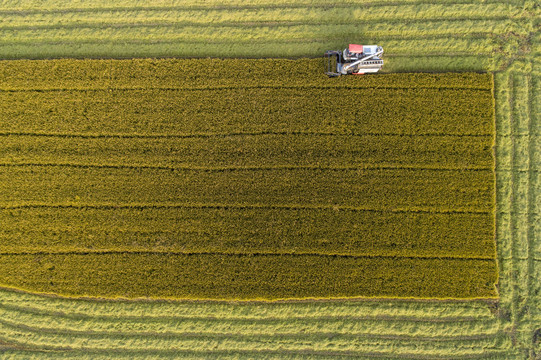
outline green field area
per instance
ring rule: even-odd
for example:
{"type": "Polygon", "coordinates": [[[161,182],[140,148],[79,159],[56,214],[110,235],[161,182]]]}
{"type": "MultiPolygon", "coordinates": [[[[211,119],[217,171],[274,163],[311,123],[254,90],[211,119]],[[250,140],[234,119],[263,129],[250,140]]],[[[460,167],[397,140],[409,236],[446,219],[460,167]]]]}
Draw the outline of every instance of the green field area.
{"type": "Polygon", "coordinates": [[[332,79],[314,71],[321,66],[319,60],[103,60],[77,61],[56,60],[43,62],[4,62],[1,99],[2,173],[0,282],[17,288],[70,295],[236,299],[320,298],[370,296],[452,298],[495,297],[497,274],[494,236],[493,81],[489,74],[390,74],[377,77],[332,79]],[[280,75],[284,72],[301,75],[289,82],[280,75]],[[212,69],[212,79],[207,79],[208,69],[212,69]]]}
{"type": "MultiPolygon", "coordinates": [[[[385,72],[432,72],[483,71],[494,72],[496,123],[495,153],[496,163],[496,242],[498,270],[498,299],[487,301],[425,301],[415,300],[311,301],[280,303],[244,302],[111,301],[73,300],[5,290],[0,291],[0,357],[10,359],[165,359],[170,358],[209,359],[461,359],[538,360],[541,353],[541,248],[539,183],[541,122],[540,117],[541,66],[540,2],[529,0],[437,0],[429,3],[417,0],[348,0],[329,2],[313,0],[286,1],[282,0],[170,1],[108,1],[8,0],[0,2],[0,59],[87,57],[290,57],[318,57],[327,49],[343,49],[348,43],[377,44],[384,47],[385,72]]],[[[218,75],[209,70],[204,77],[193,79],[203,87],[212,87],[218,75]]],[[[70,145],[56,137],[41,137],[41,145],[59,144],[59,154],[70,145]]],[[[306,84],[307,78],[296,73],[283,73],[283,80],[306,84]]],[[[35,76],[19,72],[20,87],[31,88],[35,76]]],[[[119,78],[103,72],[92,85],[111,80],[118,84],[119,78]]],[[[0,77],[14,84],[17,70],[3,72],[0,77]]],[[[27,151],[21,150],[13,161],[30,162],[27,151]]],[[[72,157],[58,158],[54,155],[46,161],[71,161],[72,157]]],[[[78,212],[76,207],[64,210],[67,218],[78,212]]],[[[59,88],[72,88],[76,85],[68,80],[59,88]]],[[[51,68],[48,82],[60,75],[51,68]]],[[[60,127],[57,132],[69,134],[72,129],[60,127]]],[[[84,163],[84,156],[74,153],[73,158],[84,163]]],[[[52,219],[43,208],[46,220],[58,226],[52,219]]],[[[21,223],[26,225],[31,218],[22,216],[21,223]]],[[[175,87],[174,79],[165,87],[175,87]]],[[[110,146],[118,147],[122,138],[110,146]]],[[[311,68],[317,74],[323,68],[311,68]]],[[[152,226],[150,220],[140,226],[152,226]]],[[[8,209],[0,209],[4,217],[8,209]]]]}

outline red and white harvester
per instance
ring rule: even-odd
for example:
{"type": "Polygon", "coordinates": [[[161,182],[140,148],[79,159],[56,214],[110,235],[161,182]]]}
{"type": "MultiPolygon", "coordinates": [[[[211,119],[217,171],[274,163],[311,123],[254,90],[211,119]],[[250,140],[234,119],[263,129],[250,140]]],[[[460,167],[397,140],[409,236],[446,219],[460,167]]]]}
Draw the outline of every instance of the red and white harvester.
{"type": "Polygon", "coordinates": [[[326,74],[330,77],[352,74],[377,73],[382,68],[383,64],[381,57],[383,53],[383,49],[381,46],[373,45],[365,45],[349,44],[349,47],[342,51],[330,50],[325,52],[326,68],[326,74]],[[336,68],[336,72],[332,70],[336,68]]]}

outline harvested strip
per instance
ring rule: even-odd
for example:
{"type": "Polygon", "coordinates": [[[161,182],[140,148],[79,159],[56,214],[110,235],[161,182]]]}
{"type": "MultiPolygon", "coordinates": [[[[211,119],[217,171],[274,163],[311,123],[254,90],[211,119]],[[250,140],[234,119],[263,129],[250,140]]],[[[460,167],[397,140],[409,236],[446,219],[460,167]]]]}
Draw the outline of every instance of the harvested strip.
{"type": "MultiPolygon", "coordinates": [[[[296,42],[306,42],[331,41],[340,36],[354,37],[364,29],[358,26],[330,25],[322,25],[274,24],[270,26],[219,27],[185,26],[135,26],[129,27],[115,26],[95,28],[91,27],[40,29],[0,30],[0,46],[13,44],[24,45],[32,43],[40,43],[44,44],[65,42],[83,44],[99,41],[117,43],[131,43],[135,45],[151,41],[157,38],[164,42],[193,43],[203,43],[209,41],[219,47],[234,43],[282,43],[286,46],[296,42]],[[134,32],[139,35],[134,41],[134,32]]],[[[409,54],[413,49],[425,44],[428,54],[446,52],[465,52],[469,49],[471,54],[490,54],[500,48],[500,45],[491,38],[475,37],[468,39],[459,39],[449,42],[450,33],[435,35],[421,33],[413,35],[407,42],[402,35],[384,36],[378,41],[382,46],[392,49],[392,54],[409,54]]],[[[461,29],[457,29],[456,34],[457,39],[461,29]]]]}
{"type": "Polygon", "coordinates": [[[112,352],[125,351],[131,355],[138,352],[147,353],[153,351],[159,354],[168,354],[177,357],[181,354],[207,356],[214,357],[223,351],[229,354],[238,352],[254,356],[265,354],[287,355],[303,354],[316,352],[329,358],[339,354],[361,355],[375,348],[389,354],[391,348],[395,356],[397,353],[406,355],[415,354],[431,355],[446,351],[452,346],[455,355],[476,355],[479,351],[495,347],[506,340],[504,335],[456,340],[448,342],[425,342],[414,339],[378,339],[336,334],[314,334],[296,336],[284,335],[253,337],[249,335],[234,335],[230,337],[222,337],[199,335],[181,337],[163,336],[120,335],[92,334],[77,332],[60,332],[28,326],[15,326],[7,322],[0,322],[0,335],[16,343],[22,341],[26,344],[58,350],[69,349],[69,353],[75,349],[93,349],[90,354],[96,351],[112,352]]]}
{"type": "MultiPolygon", "coordinates": [[[[19,59],[24,58],[41,59],[62,58],[66,53],[70,53],[73,58],[101,59],[108,50],[108,56],[113,56],[125,58],[157,57],[166,58],[174,56],[193,57],[241,57],[249,59],[260,57],[282,56],[304,58],[308,53],[318,58],[326,49],[343,47],[343,40],[330,42],[319,42],[319,49],[314,47],[314,42],[280,43],[267,42],[263,43],[231,43],[225,48],[217,47],[217,43],[184,43],[159,41],[144,43],[104,43],[103,41],[82,43],[48,43],[34,44],[30,47],[24,44],[3,45],[1,50],[5,50],[5,59],[19,59]]],[[[495,62],[492,56],[459,52],[448,52],[418,55],[418,49],[411,49],[411,54],[394,55],[387,52],[384,72],[417,72],[421,71],[430,72],[469,72],[473,71],[482,72],[500,70],[504,65],[500,62],[495,62]]],[[[315,72],[308,74],[311,76],[322,71],[321,60],[316,60],[310,60],[316,65],[315,72]]],[[[302,73],[295,73],[295,77],[303,77],[302,73]]],[[[374,38],[372,42],[377,42],[379,38],[374,38]]]]}
{"type": "MultiPolygon", "coordinates": [[[[230,28],[244,28],[248,26],[262,30],[269,28],[288,26],[300,29],[313,31],[308,36],[326,31],[325,36],[356,32],[362,31],[368,37],[379,36],[383,39],[399,36],[403,38],[414,38],[445,35],[470,34],[479,37],[480,34],[502,34],[512,31],[519,33],[525,33],[524,29],[515,22],[509,19],[475,20],[464,19],[404,22],[395,20],[384,21],[376,19],[367,20],[353,25],[349,20],[341,23],[340,19],[333,19],[331,24],[326,23],[331,19],[323,16],[318,19],[289,20],[285,19],[259,20],[254,21],[238,19],[209,23],[208,19],[196,17],[186,12],[179,13],[168,19],[170,12],[161,12],[162,19],[148,19],[137,21],[133,17],[116,19],[109,27],[116,29],[121,28],[125,29],[144,28],[175,29],[198,26],[201,31],[210,28],[227,32],[230,28]],[[204,27],[199,26],[203,23],[204,27]]],[[[71,29],[86,29],[88,34],[89,29],[103,29],[103,19],[98,20],[94,17],[74,15],[71,19],[65,20],[51,15],[41,14],[39,23],[33,23],[28,14],[21,19],[13,15],[8,17],[0,15],[2,22],[0,29],[6,35],[13,36],[13,31],[30,30],[55,30],[65,32],[71,29]],[[74,22],[75,16],[80,19],[74,22]]],[[[329,15],[329,9],[324,11],[329,15]]],[[[265,14],[272,13],[267,10],[265,14]]]]}
{"type": "Polygon", "coordinates": [[[509,10],[519,11],[519,7],[514,8],[500,4],[457,4],[454,0],[452,10],[449,6],[442,4],[402,4],[398,6],[382,6],[381,1],[376,5],[371,6],[364,1],[358,4],[336,4],[331,8],[322,4],[291,4],[276,6],[275,2],[256,6],[238,7],[227,7],[220,9],[214,9],[207,7],[166,6],[162,8],[154,6],[150,7],[133,7],[133,4],[119,9],[111,8],[109,3],[105,8],[83,9],[79,7],[55,11],[34,9],[9,11],[5,10],[0,13],[0,20],[7,25],[24,23],[32,25],[37,24],[56,24],[97,22],[99,19],[103,23],[109,24],[147,22],[158,28],[164,23],[187,21],[205,26],[212,21],[216,24],[231,23],[256,23],[292,21],[291,22],[330,24],[355,24],[359,22],[383,22],[409,19],[425,22],[431,19],[440,19],[445,20],[451,18],[467,21],[472,18],[493,19],[508,19],[509,10]]]}
{"type": "MultiPolygon", "coordinates": [[[[303,333],[326,334],[346,334],[371,338],[429,339],[433,341],[449,341],[467,338],[485,338],[495,336],[498,332],[497,319],[447,319],[443,321],[439,319],[391,318],[380,317],[374,318],[335,315],[327,316],[322,315],[318,316],[291,314],[287,317],[282,313],[277,317],[263,316],[259,318],[241,317],[233,317],[224,312],[220,312],[218,317],[212,316],[208,317],[200,316],[196,313],[189,316],[162,316],[154,318],[148,316],[126,317],[121,316],[69,315],[57,312],[53,314],[36,312],[32,309],[17,306],[4,305],[0,307],[0,318],[12,324],[31,324],[35,327],[60,330],[64,332],[75,331],[85,331],[89,333],[106,333],[114,336],[121,332],[142,335],[152,332],[164,336],[193,336],[195,332],[208,335],[225,336],[232,334],[250,333],[261,335],[284,334],[299,335],[303,333]],[[415,324],[415,329],[411,326],[404,326],[408,321],[415,324]]],[[[201,307],[201,303],[194,303],[193,308],[201,307]]],[[[250,309],[250,305],[237,304],[242,307],[250,309]]]]}
{"type": "MultiPolygon", "coordinates": [[[[5,12],[16,11],[21,11],[31,13],[39,12],[48,13],[76,11],[79,12],[85,12],[106,11],[128,9],[140,10],[161,9],[183,9],[187,10],[194,9],[209,9],[205,6],[202,6],[200,1],[194,0],[174,0],[167,3],[162,3],[151,6],[144,2],[133,2],[133,0],[118,0],[113,6],[106,0],[100,0],[90,3],[78,3],[76,7],[69,3],[56,4],[53,0],[44,1],[35,5],[32,3],[23,3],[13,0],[6,0],[5,5],[5,12]]],[[[292,3],[285,0],[230,0],[220,1],[214,0],[207,3],[221,6],[213,6],[212,9],[226,10],[267,8],[272,9],[285,9],[303,7],[328,8],[328,3],[324,1],[302,0],[292,3]]],[[[394,0],[343,0],[335,2],[337,7],[365,6],[380,7],[397,5],[394,0]]],[[[418,5],[427,5],[426,2],[418,0],[407,0],[402,2],[408,7],[418,5]]],[[[467,0],[454,0],[452,4],[460,4],[460,7],[470,5],[467,0]]],[[[500,7],[499,12],[505,11],[510,7],[500,7]]],[[[483,7],[478,6],[473,8],[480,12],[483,7]]],[[[497,2],[493,4],[488,3],[491,7],[496,6],[497,2]]],[[[438,7],[442,7],[445,1],[438,7]]]]}
{"type": "MultiPolygon", "coordinates": [[[[223,87],[243,88],[248,85],[259,86],[289,87],[293,86],[310,87],[322,86],[329,87],[376,88],[382,87],[407,88],[422,88],[429,87],[435,90],[445,88],[470,89],[482,89],[490,93],[493,84],[492,77],[486,74],[469,73],[399,74],[382,74],[377,77],[350,78],[343,77],[329,81],[323,72],[321,59],[300,59],[295,61],[282,59],[137,59],[128,61],[116,60],[86,60],[61,59],[33,62],[22,60],[0,62],[0,73],[3,79],[1,90],[50,89],[101,89],[105,90],[123,88],[168,88],[199,89],[223,87]],[[246,66],[250,67],[250,76],[246,76],[246,66]],[[85,76],[80,76],[82,71],[86,72],[85,76]]],[[[337,98],[333,100],[349,104],[348,109],[352,103],[337,98]]],[[[78,99],[84,102],[88,101],[88,97],[78,99]]]]}
{"type": "MultiPolygon", "coordinates": [[[[98,302],[90,300],[43,296],[30,293],[4,289],[0,289],[0,298],[3,306],[16,307],[22,311],[37,314],[55,313],[60,317],[72,317],[78,319],[115,319],[121,321],[137,319],[150,321],[174,319],[201,319],[213,320],[219,318],[226,320],[258,320],[263,323],[267,319],[280,320],[309,319],[345,319],[357,324],[361,319],[370,320],[376,324],[378,320],[384,321],[386,327],[400,328],[404,331],[412,331],[408,327],[402,328],[407,322],[418,324],[444,324],[450,322],[461,323],[463,327],[454,328],[458,330],[481,321],[488,326],[469,330],[480,332],[493,332],[498,329],[498,324],[494,324],[494,319],[492,311],[493,301],[489,300],[451,300],[443,302],[413,300],[409,299],[380,300],[376,302],[364,299],[335,301],[331,300],[322,300],[310,302],[297,302],[293,301],[281,302],[247,302],[238,304],[226,302],[154,301],[150,302],[103,300],[98,302]]],[[[463,333],[450,330],[446,335],[458,335],[463,333]]],[[[444,330],[444,325],[438,329],[444,330]]]]}

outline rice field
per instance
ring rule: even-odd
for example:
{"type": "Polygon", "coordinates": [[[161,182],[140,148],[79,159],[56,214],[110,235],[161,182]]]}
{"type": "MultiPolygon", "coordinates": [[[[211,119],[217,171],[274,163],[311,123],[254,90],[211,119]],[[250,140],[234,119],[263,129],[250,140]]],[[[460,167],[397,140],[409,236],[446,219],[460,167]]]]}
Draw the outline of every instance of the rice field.
{"type": "Polygon", "coordinates": [[[378,43],[386,49],[386,71],[495,71],[496,124],[496,233],[499,274],[498,289],[499,299],[494,301],[441,301],[385,300],[254,303],[221,302],[111,301],[72,300],[4,290],[0,293],[0,346],[3,358],[172,358],[274,358],[279,359],[322,358],[443,359],[537,359],[541,353],[539,279],[541,275],[539,229],[539,139],[540,131],[538,94],[540,89],[539,54],[539,8],[535,1],[440,1],[429,4],[416,1],[346,1],[330,9],[324,2],[310,1],[227,1],[217,8],[197,2],[156,2],[151,9],[143,2],[125,0],[112,7],[109,2],[58,2],[3,1],[0,6],[2,39],[0,57],[6,59],[62,57],[140,57],[151,56],[288,57],[319,56],[323,50],[342,47],[348,42],[378,43]],[[221,38],[213,42],[211,30],[205,29],[197,41],[186,40],[184,29],[194,26],[215,27],[221,38]],[[146,24],[145,37],[130,38],[127,27],[139,34],[137,27],[153,12],[158,15],[146,24]],[[198,16],[185,16],[180,24],[174,22],[189,10],[198,16]],[[100,29],[117,25],[117,31],[109,33],[100,29]],[[252,37],[244,42],[243,26],[252,37]],[[276,10],[270,24],[265,14],[276,10]],[[202,12],[214,16],[204,20],[202,12]],[[227,29],[231,29],[231,36],[226,40],[227,29]],[[300,16],[292,19],[295,9],[300,16]],[[254,32],[255,25],[264,30],[254,32]]]}
{"type": "Polygon", "coordinates": [[[494,298],[497,275],[494,235],[493,82],[491,74],[389,74],[367,79],[342,78],[331,84],[324,74],[311,75],[321,64],[318,60],[244,60],[124,60],[48,61],[37,69],[29,62],[9,63],[2,73],[34,74],[29,88],[7,74],[0,99],[4,134],[0,204],[4,210],[0,262],[0,282],[20,289],[73,296],[95,296],[248,300],[253,299],[375,297],[465,298],[494,298]],[[311,80],[311,86],[284,81],[283,73],[300,73],[311,80]],[[215,75],[211,87],[192,80],[205,77],[210,67],[215,75]],[[47,82],[51,67],[60,75],[47,82]],[[100,76],[119,79],[101,82],[100,76]],[[152,75],[157,67],[161,82],[152,75]]]}

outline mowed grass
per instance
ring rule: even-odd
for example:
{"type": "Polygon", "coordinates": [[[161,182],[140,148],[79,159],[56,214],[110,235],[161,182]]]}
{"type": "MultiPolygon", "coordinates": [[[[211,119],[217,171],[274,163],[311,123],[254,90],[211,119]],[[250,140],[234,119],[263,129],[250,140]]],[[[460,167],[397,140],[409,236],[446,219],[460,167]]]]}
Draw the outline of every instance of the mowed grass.
{"type": "Polygon", "coordinates": [[[73,296],[154,297],[205,299],[279,299],[283,298],[388,297],[459,298],[495,297],[496,268],[494,235],[493,82],[490,74],[390,74],[377,77],[329,79],[311,70],[320,68],[320,60],[208,60],[167,60],[3,62],[0,72],[6,76],[0,95],[2,149],[0,206],[2,210],[0,282],[6,286],[73,296]]]}
{"type": "Polygon", "coordinates": [[[251,57],[289,57],[320,56],[325,50],[342,48],[345,42],[377,43],[386,49],[386,71],[452,70],[479,70],[499,67],[501,63],[490,60],[494,53],[503,53],[502,43],[498,37],[511,32],[518,35],[526,35],[528,30],[521,18],[529,13],[521,1],[470,3],[463,1],[429,3],[417,1],[406,1],[397,6],[396,2],[384,1],[349,1],[328,3],[319,1],[307,1],[291,3],[280,1],[227,2],[209,1],[204,3],[179,1],[146,3],[131,1],[64,4],[54,1],[36,3],[5,1],[0,16],[0,59],[29,58],[88,57],[251,57]]]}
{"type": "Polygon", "coordinates": [[[368,358],[376,354],[380,357],[395,359],[414,357],[440,357],[451,353],[455,356],[476,357],[481,354],[499,359],[520,359],[520,353],[510,350],[511,342],[501,331],[498,318],[494,317],[495,303],[491,301],[445,301],[441,302],[382,300],[376,301],[256,302],[248,303],[226,302],[112,301],[77,300],[38,296],[4,290],[0,292],[1,307],[0,336],[13,346],[26,351],[5,351],[6,356],[20,354],[32,358],[113,358],[179,358],[201,359],[210,358],[242,359],[259,358],[284,359],[368,358]]]}

